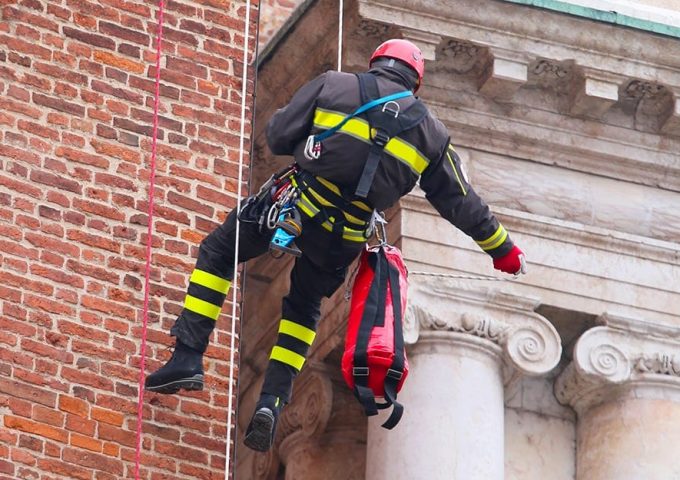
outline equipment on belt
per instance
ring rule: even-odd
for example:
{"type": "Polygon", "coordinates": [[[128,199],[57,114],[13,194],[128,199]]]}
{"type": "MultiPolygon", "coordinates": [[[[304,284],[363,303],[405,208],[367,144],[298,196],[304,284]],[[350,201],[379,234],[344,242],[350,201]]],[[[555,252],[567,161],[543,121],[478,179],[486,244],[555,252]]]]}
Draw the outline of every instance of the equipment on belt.
{"type": "Polygon", "coordinates": [[[392,429],[400,421],[404,408],[397,400],[397,394],[400,390],[408,373],[408,364],[404,347],[402,322],[408,285],[406,268],[399,249],[385,243],[384,228],[381,222],[382,243],[365,249],[360,259],[358,270],[354,283],[342,364],[343,377],[363,407],[367,416],[377,415],[379,409],[393,407],[390,417],[383,424],[383,428],[392,429]],[[383,397],[384,403],[376,403],[376,397],[383,397]]]}

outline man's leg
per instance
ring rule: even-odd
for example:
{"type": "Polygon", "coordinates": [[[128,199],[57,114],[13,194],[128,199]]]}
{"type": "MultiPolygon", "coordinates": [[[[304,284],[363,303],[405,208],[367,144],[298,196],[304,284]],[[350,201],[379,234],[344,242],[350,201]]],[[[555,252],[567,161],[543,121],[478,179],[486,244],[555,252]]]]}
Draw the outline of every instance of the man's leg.
{"type": "Polygon", "coordinates": [[[293,381],[305,363],[308,351],[313,342],[319,317],[322,298],[331,296],[342,284],[345,278],[346,268],[322,268],[312,263],[306,255],[297,259],[291,273],[291,282],[289,294],[283,299],[282,316],[279,325],[277,341],[271,352],[260,399],[256,407],[256,411],[247,430],[244,442],[246,446],[259,451],[267,451],[273,442],[279,411],[290,399],[293,381]]]}
{"type": "MultiPolygon", "coordinates": [[[[208,345],[210,337],[232,281],[236,232],[236,212],[232,210],[225,222],[208,235],[200,244],[196,265],[191,275],[183,309],[171,330],[171,335],[177,338],[175,349],[171,358],[164,366],[146,378],[146,390],[161,393],[175,393],[181,389],[192,390],[201,390],[203,386],[203,373],[202,356],[208,345]]],[[[260,255],[268,250],[270,235],[266,233],[260,235],[257,224],[240,222],[239,263],[260,255]]]]}

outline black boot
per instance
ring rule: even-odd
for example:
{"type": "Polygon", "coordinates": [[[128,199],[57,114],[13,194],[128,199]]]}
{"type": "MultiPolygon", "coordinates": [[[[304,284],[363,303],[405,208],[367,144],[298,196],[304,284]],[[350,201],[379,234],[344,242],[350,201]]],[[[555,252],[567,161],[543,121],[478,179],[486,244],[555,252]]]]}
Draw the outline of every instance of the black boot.
{"type": "Polygon", "coordinates": [[[203,390],[203,377],[202,353],[187,346],[177,340],[172,356],[165,365],[147,377],[145,383],[145,390],[163,394],[172,394],[177,393],[180,389],[189,390],[203,390]]]}
{"type": "Polygon", "coordinates": [[[254,414],[246,431],[244,442],[246,446],[256,451],[265,452],[269,450],[273,443],[279,414],[283,405],[279,398],[273,395],[266,394],[262,394],[257,404],[254,414]]]}

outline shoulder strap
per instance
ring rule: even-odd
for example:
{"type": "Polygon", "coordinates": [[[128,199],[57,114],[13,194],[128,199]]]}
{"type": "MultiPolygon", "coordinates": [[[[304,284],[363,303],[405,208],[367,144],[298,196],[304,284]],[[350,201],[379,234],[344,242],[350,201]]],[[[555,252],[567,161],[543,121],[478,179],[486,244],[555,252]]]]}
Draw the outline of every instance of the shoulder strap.
{"type": "MultiPolygon", "coordinates": [[[[375,109],[367,111],[372,144],[366,162],[355,191],[355,197],[366,198],[371,186],[385,147],[390,140],[401,133],[418,125],[427,115],[427,109],[417,98],[416,101],[403,112],[399,112],[399,105],[392,101],[386,102],[381,110],[375,109]],[[395,107],[387,108],[393,102],[395,107]]],[[[376,77],[366,73],[358,75],[362,101],[366,101],[372,95],[379,95],[376,77]]]]}

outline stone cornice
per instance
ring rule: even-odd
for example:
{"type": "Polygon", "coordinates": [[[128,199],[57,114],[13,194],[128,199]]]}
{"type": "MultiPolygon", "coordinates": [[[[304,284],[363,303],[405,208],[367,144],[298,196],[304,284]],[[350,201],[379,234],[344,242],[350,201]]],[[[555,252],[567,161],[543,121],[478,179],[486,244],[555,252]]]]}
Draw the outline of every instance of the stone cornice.
{"type": "Polygon", "coordinates": [[[599,318],[605,325],[592,328],[581,336],[574,347],[573,361],[559,376],[555,385],[556,396],[561,403],[570,405],[580,412],[591,406],[633,391],[635,395],[656,398],[671,398],[680,402],[680,328],[667,326],[663,327],[639,320],[619,316],[608,313],[599,318]]]}
{"type": "MultiPolygon", "coordinates": [[[[444,284],[437,279],[425,277],[411,283],[409,293],[409,306],[404,323],[405,340],[407,344],[414,344],[433,335],[438,336],[445,332],[469,337],[478,348],[480,339],[487,342],[490,353],[496,353],[499,346],[507,367],[512,367],[506,373],[506,382],[517,372],[526,375],[543,375],[553,369],[560,360],[562,348],[559,334],[547,320],[533,311],[537,304],[535,299],[509,294],[499,289],[472,287],[463,283],[453,286],[449,283],[444,284]]],[[[445,335],[441,341],[447,341],[445,335]]]]}
{"type": "MultiPolygon", "coordinates": [[[[666,264],[675,265],[680,261],[680,248],[677,244],[602,228],[542,216],[496,206],[492,209],[510,231],[524,233],[543,238],[551,239],[595,249],[599,249],[619,253],[666,264]]],[[[400,205],[406,209],[437,215],[430,203],[425,198],[421,189],[415,189],[412,193],[400,200],[400,205]]]]}
{"type": "Polygon", "coordinates": [[[503,153],[511,152],[517,157],[680,192],[680,164],[675,153],[680,146],[680,67],[677,57],[670,56],[671,40],[640,32],[625,30],[629,42],[645,46],[646,55],[632,58],[629,49],[610,39],[613,26],[587,22],[578,18],[556,17],[554,13],[488,0],[464,0],[455,8],[446,8],[443,1],[426,2],[415,10],[406,1],[386,2],[358,0],[358,13],[363,22],[388,25],[436,55],[428,64],[428,78],[422,94],[425,101],[455,134],[457,144],[503,153]],[[523,86],[521,99],[513,98],[523,86]],[[587,24],[589,35],[580,34],[587,24]],[[489,125],[493,125],[493,135],[488,134],[489,125]],[[515,22],[522,15],[530,17],[515,22]],[[468,85],[464,79],[474,77],[468,85]],[[442,42],[434,47],[437,37],[442,42]]]}

